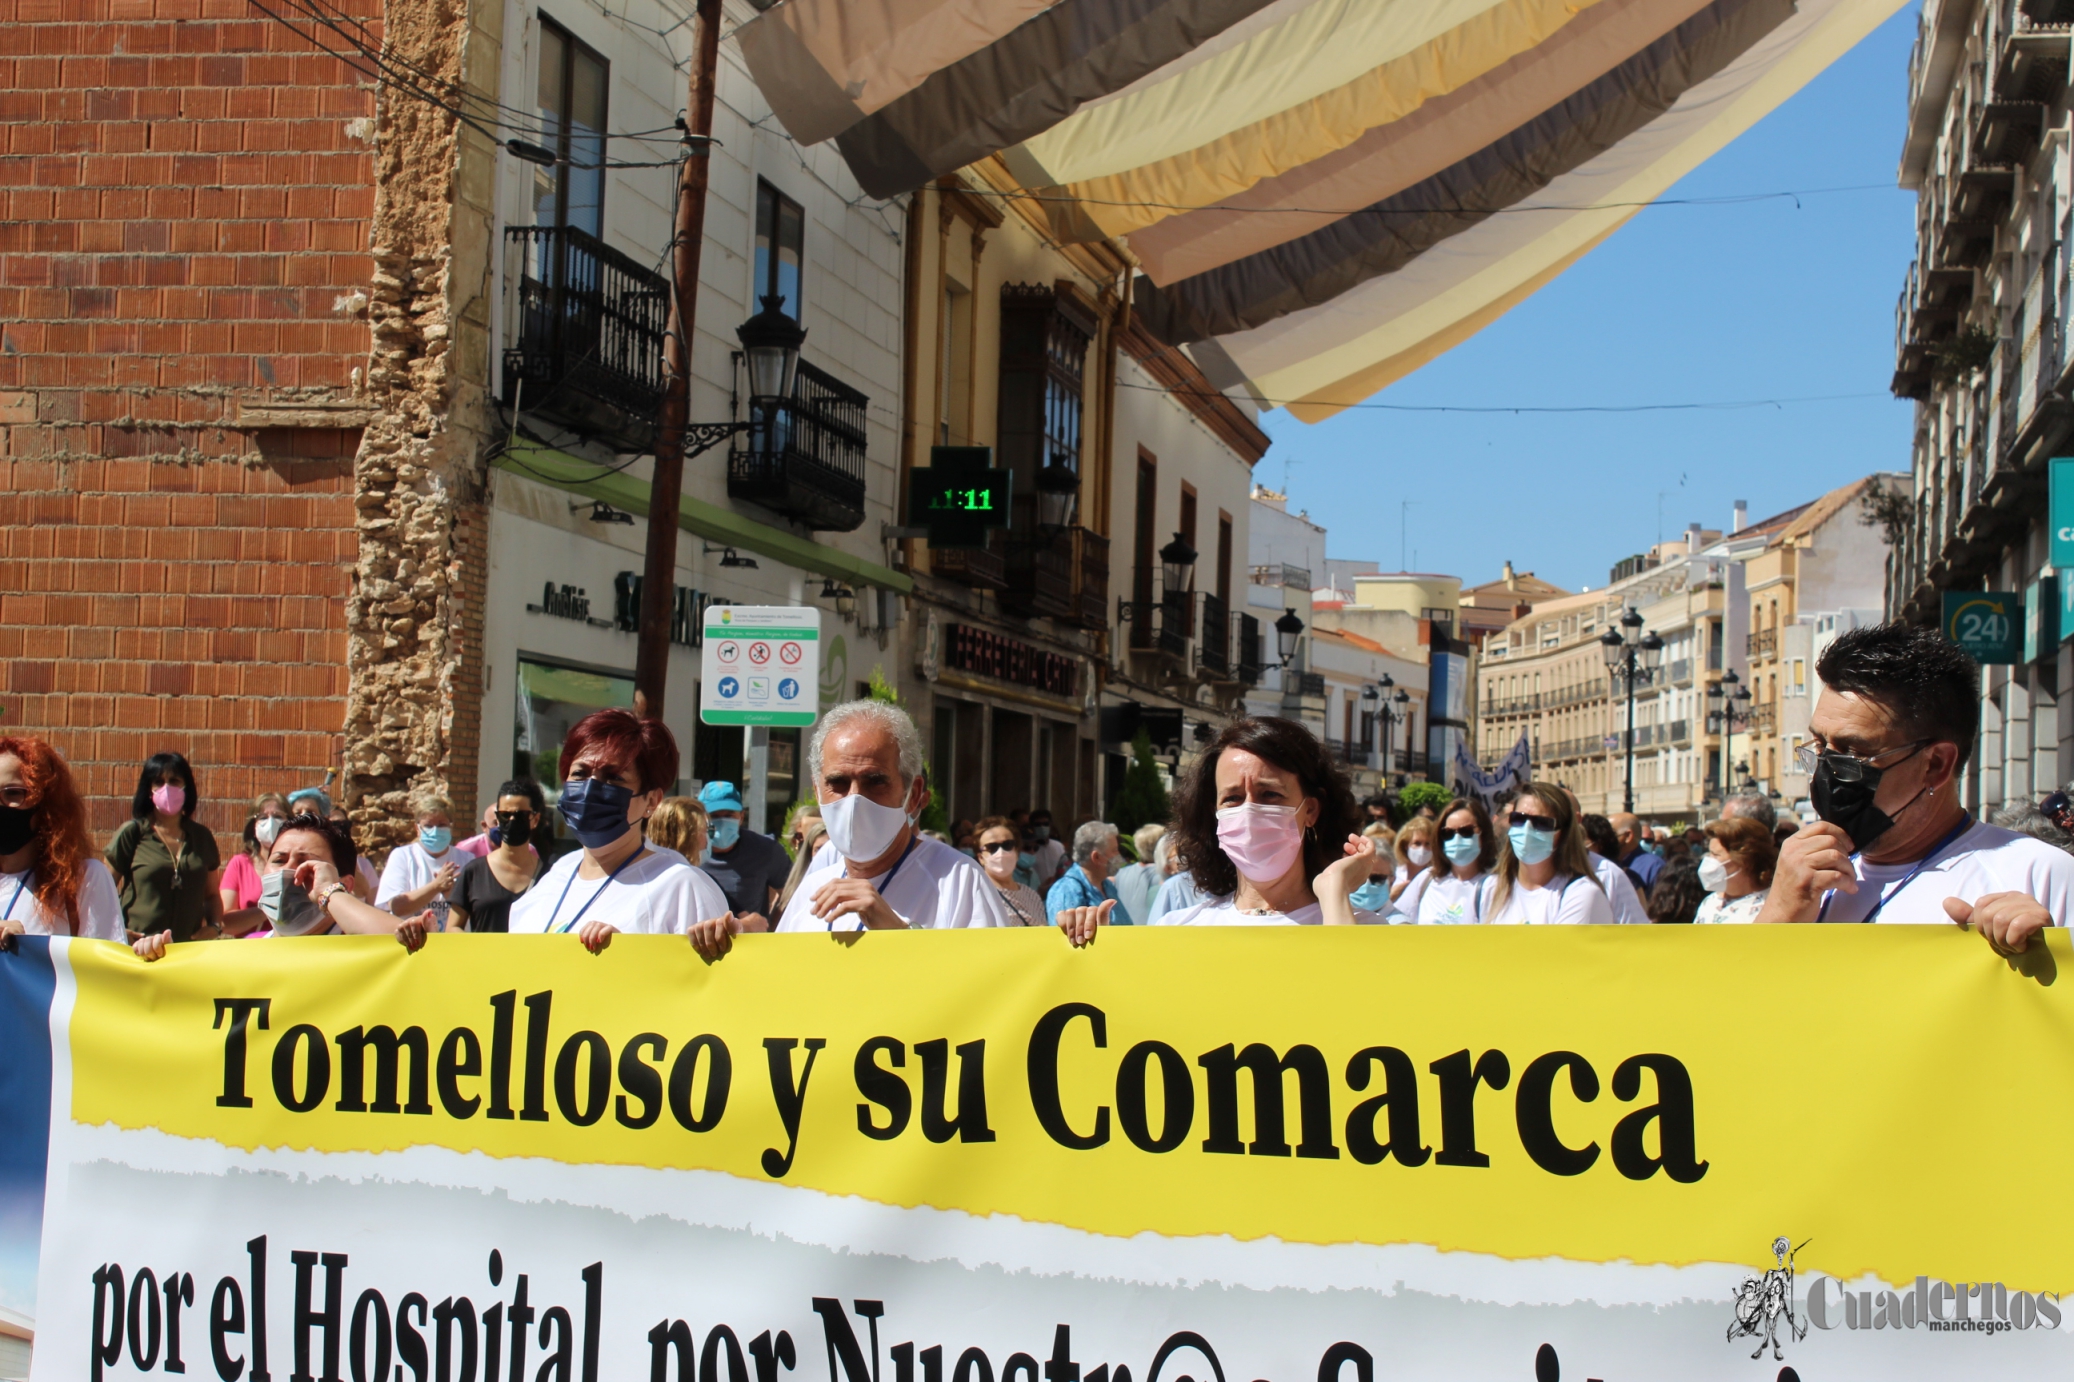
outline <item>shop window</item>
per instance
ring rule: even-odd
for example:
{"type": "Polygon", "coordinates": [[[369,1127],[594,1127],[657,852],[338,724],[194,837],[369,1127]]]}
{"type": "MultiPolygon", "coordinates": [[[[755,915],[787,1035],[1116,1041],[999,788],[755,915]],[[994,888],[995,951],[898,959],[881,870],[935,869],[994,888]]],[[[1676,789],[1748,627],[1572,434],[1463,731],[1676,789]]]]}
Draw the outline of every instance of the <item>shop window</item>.
{"type": "Polygon", "coordinates": [[[761,179],[757,186],[756,234],[754,256],[755,291],[758,301],[751,305],[752,314],[762,309],[762,297],[780,298],[780,309],[796,321],[802,320],[803,208],[761,179]]]}
{"type": "Polygon", "coordinates": [[[549,820],[559,843],[565,840],[566,827],[553,807],[558,800],[561,781],[559,759],[569,732],[577,722],[598,709],[633,707],[633,674],[604,671],[521,657],[518,662],[517,703],[512,775],[540,783],[549,805],[549,820]]]}
{"type": "Polygon", "coordinates": [[[602,236],[606,111],[609,69],[606,60],[543,15],[541,22],[537,103],[542,145],[555,153],[558,161],[552,165],[526,164],[532,176],[536,225],[572,226],[594,236],[602,236]]]}

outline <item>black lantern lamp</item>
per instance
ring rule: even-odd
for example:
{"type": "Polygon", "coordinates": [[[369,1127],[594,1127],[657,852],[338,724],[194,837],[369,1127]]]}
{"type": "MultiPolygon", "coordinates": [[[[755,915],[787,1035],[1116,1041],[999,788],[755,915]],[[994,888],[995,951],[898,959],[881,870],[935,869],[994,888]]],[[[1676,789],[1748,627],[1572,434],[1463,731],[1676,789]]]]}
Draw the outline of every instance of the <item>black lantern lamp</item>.
{"type": "Polygon", "coordinates": [[[1035,478],[1037,521],[1040,529],[1048,536],[1056,536],[1074,523],[1079,492],[1079,476],[1071,466],[1054,463],[1040,469],[1035,478]]]}
{"type": "Polygon", "coordinates": [[[1642,656],[1642,664],[1646,670],[1653,674],[1661,668],[1665,646],[1664,642],[1656,632],[1651,631],[1642,638],[1639,645],[1642,656]]]}
{"type": "Polygon", "coordinates": [[[1186,589],[1190,574],[1198,554],[1177,531],[1173,540],[1160,549],[1158,556],[1161,563],[1165,591],[1170,597],[1186,589]]]}
{"type": "Polygon", "coordinates": [[[770,294],[761,298],[762,310],[736,329],[746,360],[752,404],[758,401],[782,399],[790,396],[800,350],[806,332],[783,308],[784,298],[770,294]]]}
{"type": "Polygon", "coordinates": [[[825,577],[823,586],[820,592],[820,599],[831,601],[839,618],[848,621],[854,609],[856,597],[854,590],[850,587],[836,581],[831,577],[825,577]]]}
{"type": "Polygon", "coordinates": [[[1273,623],[1277,635],[1278,651],[1281,665],[1286,668],[1295,656],[1298,641],[1306,625],[1293,610],[1285,610],[1284,614],[1273,623]]]}

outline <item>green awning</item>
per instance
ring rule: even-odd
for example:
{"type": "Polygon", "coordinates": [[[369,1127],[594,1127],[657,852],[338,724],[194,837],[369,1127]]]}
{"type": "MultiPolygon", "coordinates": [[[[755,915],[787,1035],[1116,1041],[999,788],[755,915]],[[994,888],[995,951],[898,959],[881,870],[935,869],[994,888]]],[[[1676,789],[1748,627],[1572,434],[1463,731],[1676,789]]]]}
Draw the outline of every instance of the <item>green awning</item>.
{"type": "MultiPolygon", "coordinates": [[[[680,498],[678,523],[683,530],[709,540],[769,558],[795,568],[835,578],[854,585],[869,585],[903,594],[913,591],[912,578],[900,572],[759,522],[687,495],[680,498]]],[[[495,468],[648,517],[649,491],[646,482],[623,473],[603,472],[597,464],[555,449],[518,440],[493,462],[495,468]]]]}

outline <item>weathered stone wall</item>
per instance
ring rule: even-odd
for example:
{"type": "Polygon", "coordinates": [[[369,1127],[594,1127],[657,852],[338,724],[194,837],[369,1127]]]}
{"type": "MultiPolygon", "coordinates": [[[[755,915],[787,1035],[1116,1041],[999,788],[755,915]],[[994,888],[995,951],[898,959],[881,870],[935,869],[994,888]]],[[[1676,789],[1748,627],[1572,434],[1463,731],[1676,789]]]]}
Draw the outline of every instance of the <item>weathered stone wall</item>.
{"type": "MultiPolygon", "coordinates": [[[[464,825],[474,810],[480,690],[480,592],[486,449],[491,212],[495,150],[483,134],[434,104],[384,88],[378,105],[368,395],[375,408],[355,461],[359,546],[348,613],[350,685],[345,719],[346,801],[374,844],[409,837],[408,799],[422,789],[451,797],[464,825]]],[[[493,97],[501,9],[482,0],[393,5],[385,34],[389,51],[412,66],[493,97]]]]}

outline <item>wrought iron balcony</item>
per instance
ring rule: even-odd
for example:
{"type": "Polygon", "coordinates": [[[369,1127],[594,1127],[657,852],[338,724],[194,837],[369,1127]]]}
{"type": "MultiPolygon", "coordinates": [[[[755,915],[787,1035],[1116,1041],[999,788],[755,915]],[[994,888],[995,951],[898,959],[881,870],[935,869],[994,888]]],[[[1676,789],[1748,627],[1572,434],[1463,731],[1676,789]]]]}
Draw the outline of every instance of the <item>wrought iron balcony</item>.
{"type": "Polygon", "coordinates": [[[664,391],[663,350],[670,294],[667,280],[589,234],[571,227],[508,227],[506,291],[507,328],[502,386],[504,402],[628,453],[651,450],[664,391]]]}
{"type": "Polygon", "coordinates": [[[1235,657],[1237,679],[1243,686],[1254,686],[1259,683],[1263,669],[1263,656],[1260,623],[1256,616],[1242,612],[1238,617],[1237,646],[1235,657]]]}
{"type": "Polygon", "coordinates": [[[1207,677],[1216,681],[1229,680],[1232,663],[1230,653],[1231,623],[1225,602],[1206,592],[1201,597],[1202,605],[1200,627],[1196,644],[1198,669],[1207,677]]]}
{"type": "Polygon", "coordinates": [[[1073,542],[1066,529],[1047,531],[1038,524],[1038,500],[1035,494],[1015,495],[1012,526],[992,534],[1004,558],[1005,580],[998,597],[1004,610],[1024,617],[1079,618],[1075,595],[1073,542]]]}
{"type": "Polygon", "coordinates": [[[1006,585],[1006,566],[1002,553],[991,547],[965,549],[932,549],[929,554],[931,574],[979,590],[1000,590],[1006,585]]]}
{"type": "Polygon", "coordinates": [[[1076,576],[1075,597],[1077,621],[1082,628],[1092,630],[1106,629],[1108,622],[1108,588],[1110,539],[1075,525],[1070,531],[1072,546],[1072,569],[1076,576]]]}
{"type": "Polygon", "coordinates": [[[1131,625],[1128,646],[1132,651],[1154,653],[1186,662],[1192,630],[1192,595],[1186,590],[1167,592],[1156,598],[1144,598],[1157,588],[1158,573],[1155,568],[1137,567],[1133,588],[1140,597],[1120,603],[1120,618],[1131,625]]]}
{"type": "Polygon", "coordinates": [[[801,359],[797,366],[792,396],[772,404],[751,403],[759,412],[755,426],[742,435],[744,444],[730,452],[728,484],[729,498],[756,503],[814,530],[848,532],[860,527],[864,518],[868,396],[801,359]]]}
{"type": "Polygon", "coordinates": [[[1746,656],[1753,658],[1774,656],[1776,652],[1777,638],[1776,628],[1749,633],[1746,637],[1746,656]]]}

